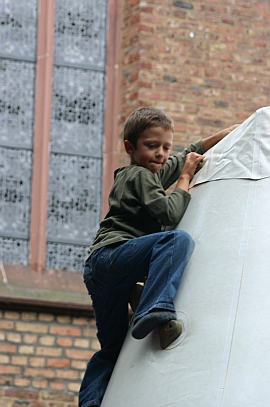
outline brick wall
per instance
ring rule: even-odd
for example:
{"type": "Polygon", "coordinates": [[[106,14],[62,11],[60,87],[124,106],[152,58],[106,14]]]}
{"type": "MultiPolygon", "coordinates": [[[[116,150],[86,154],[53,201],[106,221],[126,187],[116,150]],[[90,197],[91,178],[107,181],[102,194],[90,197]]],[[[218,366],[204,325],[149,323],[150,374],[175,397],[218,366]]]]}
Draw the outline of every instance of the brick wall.
{"type": "MultiPolygon", "coordinates": [[[[189,143],[235,123],[240,123],[249,116],[258,108],[269,105],[270,93],[270,4],[268,0],[249,1],[227,0],[194,0],[190,1],[158,0],[141,1],[137,0],[124,0],[122,35],[122,68],[121,85],[120,128],[128,114],[137,106],[152,105],[167,112],[175,120],[175,150],[180,150],[189,143]]],[[[124,164],[128,162],[122,150],[119,156],[119,163],[124,164]]]]}
{"type": "Polygon", "coordinates": [[[22,312],[3,310],[0,313],[0,407],[77,407],[78,391],[87,362],[94,352],[99,349],[99,344],[96,338],[95,319],[86,317],[78,317],[30,312],[22,312]]]}

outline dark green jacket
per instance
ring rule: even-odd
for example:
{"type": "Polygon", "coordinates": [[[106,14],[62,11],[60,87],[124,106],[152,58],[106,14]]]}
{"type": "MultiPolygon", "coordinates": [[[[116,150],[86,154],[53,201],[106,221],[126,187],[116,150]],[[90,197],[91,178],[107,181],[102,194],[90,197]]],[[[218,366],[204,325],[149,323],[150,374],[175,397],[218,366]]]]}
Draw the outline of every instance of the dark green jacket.
{"type": "Polygon", "coordinates": [[[100,227],[90,248],[90,254],[95,250],[107,245],[123,242],[133,238],[142,236],[164,230],[164,226],[171,226],[177,224],[182,217],[186,209],[190,199],[190,193],[176,187],[170,195],[166,195],[165,190],[177,181],[184,165],[186,155],[190,152],[204,153],[201,141],[199,142],[192,144],[182,152],[178,154],[170,156],[166,163],[157,173],[153,174],[150,170],[138,165],[131,165],[117,169],[115,173],[114,183],[109,196],[109,210],[103,221],[100,223],[100,227]]]}

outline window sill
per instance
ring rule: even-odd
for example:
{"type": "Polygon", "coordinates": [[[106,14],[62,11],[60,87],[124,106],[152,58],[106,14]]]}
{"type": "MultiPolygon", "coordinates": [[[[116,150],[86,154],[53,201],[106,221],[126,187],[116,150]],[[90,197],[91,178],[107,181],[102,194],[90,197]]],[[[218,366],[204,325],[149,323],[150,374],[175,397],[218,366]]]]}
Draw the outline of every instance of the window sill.
{"type": "Polygon", "coordinates": [[[67,314],[78,315],[93,316],[93,310],[91,304],[91,300],[84,285],[82,274],[64,270],[57,270],[47,269],[43,272],[39,274],[29,266],[11,265],[0,263],[1,267],[0,278],[0,308],[4,309],[24,311],[44,312],[57,314],[62,313],[67,314]]]}

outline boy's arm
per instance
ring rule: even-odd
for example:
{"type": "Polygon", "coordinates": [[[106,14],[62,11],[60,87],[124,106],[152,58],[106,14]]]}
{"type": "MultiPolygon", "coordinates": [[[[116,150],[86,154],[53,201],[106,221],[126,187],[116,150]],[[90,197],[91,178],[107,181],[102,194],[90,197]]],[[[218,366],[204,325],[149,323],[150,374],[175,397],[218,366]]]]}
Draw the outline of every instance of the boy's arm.
{"type": "Polygon", "coordinates": [[[205,152],[211,148],[226,136],[232,131],[238,127],[239,125],[238,123],[220,131],[215,134],[208,137],[202,140],[202,146],[205,152]]]}
{"type": "Polygon", "coordinates": [[[170,156],[167,162],[164,166],[158,173],[160,177],[163,186],[165,190],[169,188],[173,183],[177,182],[177,188],[180,188],[186,191],[188,190],[188,177],[190,182],[195,172],[198,164],[204,157],[204,156],[197,160],[193,153],[202,154],[208,150],[216,144],[238,126],[238,124],[235,124],[208,137],[198,142],[194,143],[190,145],[182,152],[176,155],[170,156]],[[194,169],[190,172],[188,167],[189,176],[183,177],[183,170],[186,164],[186,160],[188,155],[192,162],[187,164],[192,164],[194,169]]]}
{"type": "MultiPolygon", "coordinates": [[[[203,160],[204,156],[193,152],[188,154],[187,154],[184,166],[178,179],[176,184],[176,188],[182,189],[188,192],[189,184],[193,177],[198,166],[199,162],[203,160]]],[[[205,152],[206,151],[211,148],[226,136],[232,131],[240,125],[236,124],[227,128],[222,130],[217,133],[202,140],[202,146],[205,152]]]]}
{"type": "MultiPolygon", "coordinates": [[[[180,188],[188,192],[189,184],[193,177],[199,163],[205,157],[194,152],[190,152],[186,157],[184,166],[178,179],[176,184],[176,188],[180,188]]],[[[202,146],[205,152],[206,151],[211,148],[226,136],[232,131],[240,125],[236,124],[227,128],[222,130],[217,133],[202,140],[202,146]]]]}
{"type": "Polygon", "coordinates": [[[191,152],[195,152],[199,154],[203,154],[204,150],[202,144],[202,140],[191,144],[183,151],[177,154],[171,155],[163,167],[159,171],[157,175],[159,176],[162,184],[165,190],[167,189],[177,181],[183,168],[185,164],[186,156],[191,152]]]}

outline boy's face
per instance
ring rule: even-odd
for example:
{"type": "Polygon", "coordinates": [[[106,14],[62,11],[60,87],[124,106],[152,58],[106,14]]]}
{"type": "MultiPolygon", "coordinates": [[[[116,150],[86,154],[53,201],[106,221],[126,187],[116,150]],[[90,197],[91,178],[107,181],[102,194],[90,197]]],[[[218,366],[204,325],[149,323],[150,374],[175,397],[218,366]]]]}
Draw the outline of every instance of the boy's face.
{"type": "Polygon", "coordinates": [[[153,173],[158,172],[166,162],[168,159],[173,140],[173,134],[171,130],[167,130],[160,127],[152,127],[145,130],[139,137],[137,141],[136,150],[128,140],[124,141],[126,152],[131,156],[131,164],[137,164],[144,167],[148,169],[153,173]]]}

